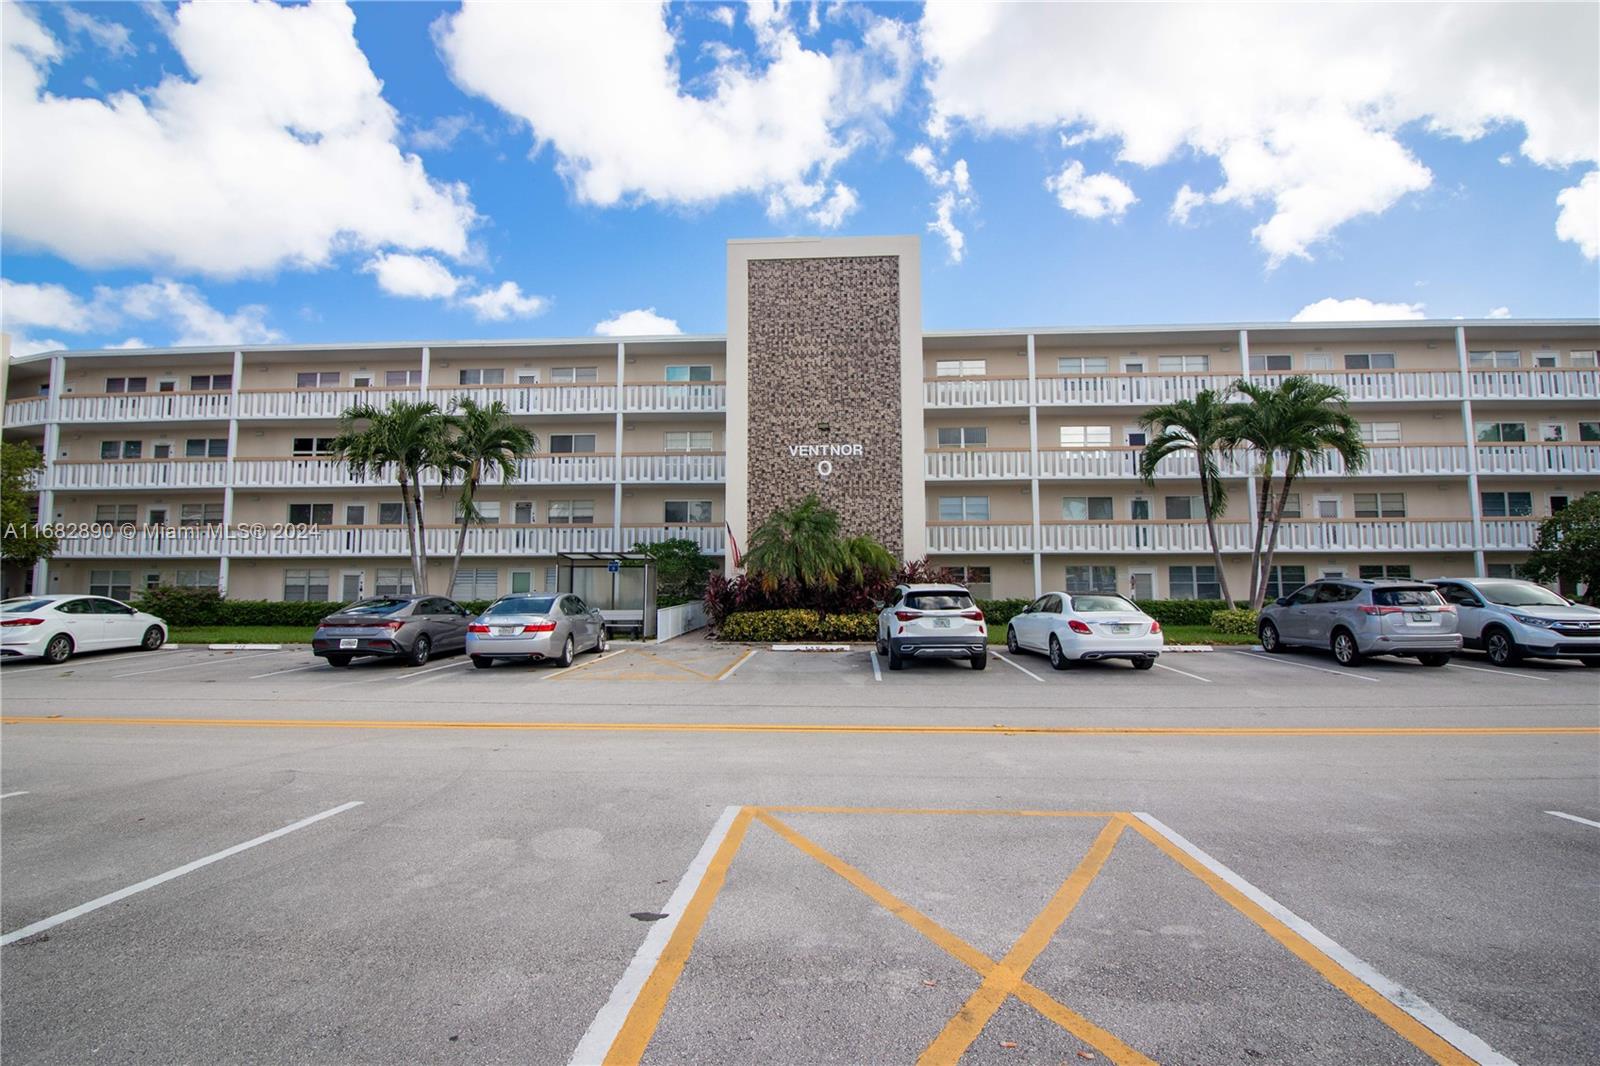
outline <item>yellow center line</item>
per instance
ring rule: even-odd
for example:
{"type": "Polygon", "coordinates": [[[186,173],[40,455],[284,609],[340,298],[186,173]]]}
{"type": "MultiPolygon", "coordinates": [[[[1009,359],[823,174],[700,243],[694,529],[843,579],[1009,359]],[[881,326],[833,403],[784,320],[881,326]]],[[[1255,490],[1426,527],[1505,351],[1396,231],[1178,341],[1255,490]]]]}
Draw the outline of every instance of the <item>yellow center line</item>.
{"type": "Polygon", "coordinates": [[[930,725],[904,724],[697,722],[617,722],[393,720],[212,718],[158,716],[52,715],[3,715],[0,724],[165,726],[178,727],[421,730],[486,730],[546,732],[637,732],[934,735],[1074,736],[1364,737],[1600,736],[1600,726],[1418,727],[1241,727],[930,725]]]}

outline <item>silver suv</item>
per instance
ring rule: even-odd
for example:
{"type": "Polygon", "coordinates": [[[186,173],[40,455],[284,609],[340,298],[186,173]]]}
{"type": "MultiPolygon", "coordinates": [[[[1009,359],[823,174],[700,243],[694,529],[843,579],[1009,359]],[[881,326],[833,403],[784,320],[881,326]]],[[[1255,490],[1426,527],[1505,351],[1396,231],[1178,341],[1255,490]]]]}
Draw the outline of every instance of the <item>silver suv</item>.
{"type": "Polygon", "coordinates": [[[1431,585],[1419,582],[1362,580],[1329,578],[1310,583],[1263,609],[1257,633],[1264,651],[1276,653],[1295,645],[1330,649],[1341,666],[1357,666],[1367,655],[1384,654],[1415,656],[1426,666],[1441,668],[1462,645],[1456,612],[1431,585]]]}
{"type": "Polygon", "coordinates": [[[1459,629],[1466,647],[1482,649],[1494,665],[1510,667],[1524,657],[1547,658],[1576,658],[1588,667],[1600,667],[1600,609],[1576,604],[1534,582],[1507,579],[1439,578],[1430,581],[1459,612],[1459,629]]]}
{"type": "Polygon", "coordinates": [[[877,627],[876,646],[879,654],[886,656],[890,670],[901,670],[908,658],[967,658],[975,671],[987,667],[987,629],[983,612],[976,607],[967,589],[953,585],[916,584],[896,586],[880,610],[877,627]]]}

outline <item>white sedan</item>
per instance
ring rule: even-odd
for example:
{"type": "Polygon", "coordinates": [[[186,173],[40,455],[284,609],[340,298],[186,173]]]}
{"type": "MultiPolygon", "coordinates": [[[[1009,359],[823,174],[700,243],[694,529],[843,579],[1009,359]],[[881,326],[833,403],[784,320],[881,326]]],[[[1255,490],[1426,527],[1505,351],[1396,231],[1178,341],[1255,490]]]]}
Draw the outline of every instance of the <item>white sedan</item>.
{"type": "Polygon", "coordinates": [[[1066,669],[1079,660],[1129,659],[1138,670],[1152,669],[1165,644],[1160,624],[1120,595],[1053,592],[1041,596],[1010,621],[1007,631],[1007,648],[1014,654],[1024,650],[1046,653],[1055,669],[1066,669]]]}
{"type": "Polygon", "coordinates": [[[168,628],[162,619],[110,598],[79,595],[49,595],[14,598],[0,602],[0,658],[38,657],[52,663],[63,663],[75,653],[134,647],[155,651],[167,640],[168,628]]]}

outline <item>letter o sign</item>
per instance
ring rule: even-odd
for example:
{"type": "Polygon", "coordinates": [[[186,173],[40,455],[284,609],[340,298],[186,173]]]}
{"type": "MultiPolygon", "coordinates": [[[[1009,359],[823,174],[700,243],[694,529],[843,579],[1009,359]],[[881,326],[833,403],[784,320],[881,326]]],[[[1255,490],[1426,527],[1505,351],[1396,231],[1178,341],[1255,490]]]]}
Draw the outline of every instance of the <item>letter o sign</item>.
{"type": "Polygon", "coordinates": [[[817,463],[817,472],[821,477],[826,478],[832,474],[833,470],[832,460],[824,459],[817,463]]]}

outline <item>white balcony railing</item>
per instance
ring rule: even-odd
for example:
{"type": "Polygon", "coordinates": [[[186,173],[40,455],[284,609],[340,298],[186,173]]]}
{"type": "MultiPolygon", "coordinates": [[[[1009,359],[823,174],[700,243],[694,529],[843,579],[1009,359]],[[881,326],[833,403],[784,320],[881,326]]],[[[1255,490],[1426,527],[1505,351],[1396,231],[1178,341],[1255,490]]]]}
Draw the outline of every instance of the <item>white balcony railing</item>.
{"type": "Polygon", "coordinates": [[[939,523],[926,526],[928,553],[1020,553],[1032,551],[1032,536],[1031,523],[939,523]]]}
{"type": "Polygon", "coordinates": [[[238,399],[238,418],[243,419],[338,419],[346,409],[359,404],[366,404],[381,408],[396,400],[414,402],[419,398],[415,388],[316,389],[241,390],[238,399]]]}
{"type": "Polygon", "coordinates": [[[722,554],[725,549],[725,527],[717,524],[690,524],[686,525],[628,526],[622,528],[619,550],[630,550],[637,544],[654,544],[671,539],[686,539],[694,541],[703,553],[710,554],[722,554]]]}
{"type": "Polygon", "coordinates": [[[4,428],[15,428],[45,423],[48,416],[48,398],[43,396],[9,401],[4,405],[4,428]]]}
{"type": "Polygon", "coordinates": [[[57,490],[122,489],[220,489],[226,486],[226,459],[162,459],[158,460],[124,460],[93,462],[57,461],[49,467],[47,478],[50,487],[57,490]]]}
{"type": "Polygon", "coordinates": [[[103,423],[157,421],[188,421],[226,419],[230,417],[231,395],[227,392],[160,392],[116,394],[64,395],[60,398],[59,419],[61,423],[103,423]]]}
{"type": "Polygon", "coordinates": [[[622,389],[624,409],[629,412],[651,413],[656,412],[721,412],[726,410],[726,385],[719,382],[697,382],[693,383],[657,383],[625,384],[622,389]]]}
{"type": "Polygon", "coordinates": [[[721,453],[665,453],[661,454],[623,454],[622,459],[622,480],[631,483],[718,483],[726,481],[726,457],[721,453]]]}
{"type": "Polygon", "coordinates": [[[511,415],[602,414],[616,412],[616,390],[614,385],[587,385],[522,385],[481,387],[467,386],[432,386],[427,391],[428,400],[447,410],[458,398],[470,398],[481,406],[488,406],[496,402],[502,402],[511,415]]]}
{"type": "Polygon", "coordinates": [[[936,378],[924,381],[924,401],[927,408],[962,408],[966,407],[1027,406],[1030,401],[1029,381],[1025,378],[936,378]]]}
{"type": "Polygon", "coordinates": [[[1557,475],[1580,474],[1600,474],[1600,443],[1558,444],[1544,443],[1540,444],[1506,444],[1478,445],[1477,450],[1479,473],[1486,475],[1513,474],[1538,474],[1557,475]]]}
{"type": "Polygon", "coordinates": [[[1291,376],[1304,376],[1341,388],[1352,402],[1417,401],[1460,400],[1462,393],[1459,369],[1437,369],[1433,370],[1386,370],[1319,372],[1302,375],[1279,373],[1252,373],[1251,382],[1277,387],[1291,376]]]}
{"type": "MultiPolygon", "coordinates": [[[[1470,519],[1402,519],[1392,520],[1285,521],[1278,532],[1278,553],[1387,551],[1402,552],[1469,551],[1475,547],[1470,519]]],[[[1159,554],[1210,554],[1211,546],[1204,522],[1117,522],[1047,522],[1040,525],[1040,551],[1047,553],[1100,554],[1148,553],[1159,554]]],[[[963,553],[1027,553],[1032,551],[1030,526],[1016,523],[931,524],[926,528],[930,554],[963,553]]],[[[1533,519],[1489,519],[1484,522],[1484,548],[1491,550],[1526,550],[1531,547],[1538,521],[1533,519]]],[[[1222,551],[1232,554],[1248,553],[1253,546],[1249,523],[1233,521],[1216,524],[1222,551]]]]}
{"type": "Polygon", "coordinates": [[[1600,369],[1530,369],[1526,370],[1472,370],[1467,374],[1473,400],[1600,400],[1600,369]]]}
{"type": "Polygon", "coordinates": [[[1029,452],[1025,449],[971,449],[967,450],[942,450],[930,451],[925,454],[925,477],[930,480],[980,480],[1030,478],[1029,452]]]}
{"type": "Polygon", "coordinates": [[[1064,405],[1074,406],[1129,405],[1149,406],[1191,399],[1205,389],[1220,391],[1229,387],[1238,377],[1221,374],[1131,374],[1127,375],[1070,375],[1038,378],[1038,401],[1041,406],[1064,405]]]}

